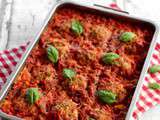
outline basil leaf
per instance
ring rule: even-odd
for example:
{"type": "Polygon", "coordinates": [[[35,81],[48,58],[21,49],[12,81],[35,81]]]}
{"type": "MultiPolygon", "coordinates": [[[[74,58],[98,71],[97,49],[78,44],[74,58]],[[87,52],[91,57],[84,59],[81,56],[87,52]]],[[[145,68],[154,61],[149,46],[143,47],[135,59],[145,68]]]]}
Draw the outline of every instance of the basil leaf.
{"type": "Polygon", "coordinates": [[[97,95],[99,99],[103,102],[109,104],[115,103],[116,101],[116,97],[117,95],[111,91],[105,90],[98,90],[96,93],[96,97],[97,95]]]}
{"type": "Polygon", "coordinates": [[[77,20],[73,20],[71,24],[71,29],[75,34],[79,35],[83,33],[83,27],[81,23],[77,20]]]}
{"type": "Polygon", "coordinates": [[[53,62],[53,63],[57,63],[59,55],[58,50],[54,47],[50,45],[49,45],[47,49],[47,53],[49,60],[53,62]]]}
{"type": "Polygon", "coordinates": [[[149,83],[149,88],[155,90],[160,89],[160,84],[159,84],[155,82],[156,83],[149,83]]]}
{"type": "Polygon", "coordinates": [[[91,117],[90,116],[88,120],[95,120],[95,119],[91,117]]]}
{"type": "Polygon", "coordinates": [[[121,41],[125,42],[129,42],[133,40],[136,36],[136,34],[132,32],[125,32],[121,34],[120,39],[121,41]]]}
{"type": "Polygon", "coordinates": [[[72,79],[76,74],[76,72],[74,70],[65,68],[64,70],[63,68],[63,77],[66,78],[72,79]]]}
{"type": "Polygon", "coordinates": [[[40,97],[40,93],[38,92],[38,88],[29,88],[26,93],[26,95],[27,99],[30,104],[34,104],[40,97]]]}
{"type": "Polygon", "coordinates": [[[153,65],[153,66],[149,68],[149,72],[151,73],[155,73],[160,71],[160,65],[153,65]]]}
{"type": "Polygon", "coordinates": [[[116,64],[115,60],[121,57],[117,54],[112,52],[108,52],[110,53],[106,53],[102,58],[102,61],[106,64],[116,64]]]}

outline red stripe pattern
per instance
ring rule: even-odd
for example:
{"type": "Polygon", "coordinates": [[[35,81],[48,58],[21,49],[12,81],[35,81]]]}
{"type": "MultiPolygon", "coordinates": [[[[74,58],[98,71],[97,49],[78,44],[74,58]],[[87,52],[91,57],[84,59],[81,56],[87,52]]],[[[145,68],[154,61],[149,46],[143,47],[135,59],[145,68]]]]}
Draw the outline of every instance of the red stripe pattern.
{"type": "MultiPolygon", "coordinates": [[[[160,73],[155,73],[157,74],[147,74],[145,78],[143,86],[138,100],[136,103],[135,109],[134,110],[132,114],[132,118],[135,120],[136,120],[140,117],[142,113],[146,111],[150,108],[157,104],[160,104],[160,90],[152,90],[148,88],[148,84],[151,82],[156,82],[160,83],[160,73]]],[[[22,55],[25,51],[28,44],[27,45],[23,45],[18,48],[14,48],[9,50],[7,50],[0,52],[0,90],[6,81],[8,77],[14,69],[17,63],[20,59],[22,55]]],[[[157,44],[155,48],[154,55],[153,53],[152,59],[150,65],[156,64],[160,64],[160,44],[157,44]]],[[[115,3],[112,3],[107,6],[114,8],[115,9],[121,10],[120,9],[115,3]]]]}
{"type": "Polygon", "coordinates": [[[14,48],[9,50],[5,50],[0,52],[0,88],[3,86],[6,81],[8,77],[11,73],[12,71],[15,67],[17,63],[20,59],[23,53],[25,52],[26,48],[27,45],[23,45],[18,48],[14,48]]]}
{"type": "MultiPolygon", "coordinates": [[[[157,104],[160,104],[160,90],[153,90],[148,87],[148,84],[151,83],[155,82],[160,83],[160,73],[151,74],[147,73],[144,80],[141,92],[140,91],[140,95],[138,101],[137,101],[135,109],[132,115],[132,117],[136,120],[146,111],[157,104]]],[[[158,42],[155,48],[155,50],[152,56],[152,58],[150,64],[150,65],[159,64],[160,64],[160,45],[158,42]]]]}
{"type": "MultiPolygon", "coordinates": [[[[139,98],[139,100],[137,101],[135,109],[132,115],[133,119],[137,120],[142,114],[142,113],[146,111],[150,108],[157,104],[160,104],[160,90],[152,90],[148,88],[148,84],[152,82],[155,82],[160,83],[160,73],[155,73],[157,74],[146,74],[146,78],[145,76],[144,82],[139,98]]],[[[18,48],[10,49],[12,50],[7,50],[0,52],[0,88],[3,86],[6,81],[8,77],[11,73],[17,63],[20,59],[23,53],[25,52],[27,45],[23,45],[18,48]]],[[[160,64],[160,44],[157,44],[155,48],[155,50],[152,57],[151,63],[150,63],[151,65],[156,64],[160,64]]]]}

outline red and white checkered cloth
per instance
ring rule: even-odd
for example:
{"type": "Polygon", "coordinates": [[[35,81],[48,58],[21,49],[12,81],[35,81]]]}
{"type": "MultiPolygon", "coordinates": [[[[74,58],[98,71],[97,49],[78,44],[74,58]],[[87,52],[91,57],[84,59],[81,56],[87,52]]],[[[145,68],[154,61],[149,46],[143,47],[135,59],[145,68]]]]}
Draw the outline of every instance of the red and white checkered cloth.
{"type": "Polygon", "coordinates": [[[11,73],[12,71],[15,67],[17,63],[20,59],[23,53],[25,52],[27,45],[23,45],[18,48],[14,48],[9,50],[5,50],[0,52],[0,88],[2,87],[11,73]]]}
{"type": "MultiPolygon", "coordinates": [[[[147,74],[145,78],[141,93],[140,94],[139,99],[136,103],[136,106],[132,116],[134,120],[138,119],[141,114],[157,104],[160,104],[160,90],[152,90],[148,88],[148,83],[155,82],[160,83],[160,73],[155,73],[157,74],[147,74]]],[[[9,50],[5,50],[1,52],[0,53],[0,88],[3,86],[6,81],[8,77],[11,73],[12,71],[15,67],[17,63],[21,58],[22,55],[25,51],[28,45],[28,44],[24,45],[23,45],[18,48],[14,48],[9,50]]],[[[150,63],[151,65],[156,64],[160,64],[160,44],[158,43],[157,42],[154,53],[152,57],[151,63],[150,63]]],[[[111,3],[110,5],[109,3],[109,7],[115,8],[119,9],[115,3],[111,3]]]]}
{"type": "MultiPolygon", "coordinates": [[[[148,87],[148,84],[151,83],[155,82],[160,83],[160,73],[152,74],[147,73],[145,76],[145,77],[140,95],[138,101],[136,103],[136,108],[133,113],[133,117],[134,119],[138,119],[144,112],[148,110],[154,106],[158,104],[160,104],[160,90],[153,90],[148,87]]],[[[158,42],[156,46],[153,54],[152,57],[150,64],[150,66],[157,64],[160,64],[160,45],[158,42]]]]}

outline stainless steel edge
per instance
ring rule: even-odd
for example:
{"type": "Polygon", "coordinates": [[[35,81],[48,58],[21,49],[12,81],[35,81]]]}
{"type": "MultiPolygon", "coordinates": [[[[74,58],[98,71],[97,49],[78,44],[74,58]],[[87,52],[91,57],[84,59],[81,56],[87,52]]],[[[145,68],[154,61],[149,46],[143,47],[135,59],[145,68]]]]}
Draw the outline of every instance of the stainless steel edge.
{"type": "Polygon", "coordinates": [[[112,9],[114,8],[103,6],[105,5],[94,4],[94,6],[100,7],[105,9],[109,9],[113,11],[122,12],[120,13],[130,14],[127,12],[122,10],[116,9],[112,9]]]}
{"type": "MultiPolygon", "coordinates": [[[[103,8],[96,8],[107,12],[109,12],[119,15],[124,16],[131,19],[135,19],[141,21],[147,22],[151,24],[155,27],[155,32],[152,39],[148,52],[148,53],[143,66],[140,77],[139,76],[139,80],[137,84],[136,89],[132,98],[132,100],[128,111],[126,116],[125,120],[134,120],[134,117],[133,119],[132,115],[136,107],[136,102],[138,101],[140,94],[140,92],[142,88],[144,81],[145,76],[147,73],[149,67],[153,52],[155,48],[155,46],[158,40],[159,39],[157,39],[159,35],[160,37],[159,31],[159,27],[156,22],[153,21],[148,19],[132,15],[124,13],[125,12],[115,11],[111,11],[107,9],[104,10],[103,8]]],[[[95,6],[94,7],[95,9],[95,6]]]]}
{"type": "MultiPolygon", "coordinates": [[[[136,107],[136,102],[138,101],[142,88],[144,82],[145,76],[147,73],[150,63],[152,56],[153,53],[158,40],[158,36],[160,36],[159,32],[159,28],[157,24],[154,22],[147,19],[147,21],[154,25],[156,29],[151,43],[149,49],[148,53],[143,66],[143,69],[142,69],[140,77],[136,87],[136,89],[132,98],[132,100],[127,114],[126,119],[127,120],[134,120],[134,118],[132,116],[134,111],[136,107]]],[[[145,20],[144,17],[143,20],[145,20]]]]}
{"type": "MultiPolygon", "coordinates": [[[[53,6],[52,10],[49,14],[43,25],[40,30],[36,36],[34,40],[32,40],[26,50],[21,59],[17,64],[15,68],[11,74],[8,78],[8,79],[2,88],[0,92],[0,102],[4,97],[5,95],[8,91],[10,87],[17,75],[19,71],[23,65],[26,59],[30,53],[32,49],[37,42],[40,36],[43,31],[43,30],[48,23],[48,22],[52,16],[56,9],[59,5],[63,4],[63,2],[57,1],[53,6]]],[[[1,110],[0,111],[0,116],[8,119],[15,120],[21,120],[21,118],[15,117],[17,116],[9,115],[5,113],[1,110]]]]}
{"type": "MultiPolygon", "coordinates": [[[[31,42],[26,51],[22,57],[21,61],[18,63],[15,69],[12,73],[8,79],[9,79],[5,84],[0,92],[0,102],[5,96],[5,95],[9,89],[11,85],[16,77],[19,71],[23,65],[26,59],[34,46],[37,42],[40,36],[48,22],[57,8],[59,6],[68,3],[75,5],[82,6],[82,7],[86,7],[98,10],[100,11],[109,13],[121,16],[123,16],[129,19],[135,19],[135,20],[147,22],[153,25],[153,27],[154,25],[156,30],[151,43],[147,57],[145,61],[144,66],[141,73],[140,78],[138,83],[134,94],[133,97],[131,104],[126,117],[126,120],[133,120],[131,116],[136,104],[136,102],[138,99],[140,92],[142,88],[143,83],[145,75],[147,72],[153,51],[156,44],[157,39],[156,39],[158,35],[159,29],[157,25],[154,22],[143,18],[137,17],[123,13],[119,11],[114,11],[110,9],[107,9],[103,7],[95,6],[95,3],[89,2],[77,2],[73,0],[60,0],[62,1],[57,1],[53,7],[52,10],[49,14],[49,16],[46,20],[40,31],[38,33],[35,39],[31,42]]],[[[9,115],[5,113],[0,110],[0,116],[10,119],[17,120],[22,119],[15,116],[9,115]]],[[[96,4],[98,4],[97,2],[96,4]]]]}
{"type": "Polygon", "coordinates": [[[128,12],[121,10],[113,9],[101,4],[97,1],[97,3],[95,0],[91,1],[87,2],[89,1],[83,0],[78,1],[72,0],[59,0],[62,2],[63,1],[64,2],[68,2],[73,4],[82,6],[87,7],[98,10],[105,12],[112,13],[119,15],[124,15],[128,14],[128,12]]]}

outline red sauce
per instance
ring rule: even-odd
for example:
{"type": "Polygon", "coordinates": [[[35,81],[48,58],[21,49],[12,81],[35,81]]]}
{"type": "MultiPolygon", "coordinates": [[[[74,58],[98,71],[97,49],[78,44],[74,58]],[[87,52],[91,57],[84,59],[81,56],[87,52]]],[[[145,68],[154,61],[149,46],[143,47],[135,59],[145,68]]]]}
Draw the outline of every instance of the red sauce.
{"type": "Polygon", "coordinates": [[[6,113],[20,117],[26,120],[89,120],[89,118],[93,118],[96,120],[124,120],[136,85],[139,78],[143,63],[146,57],[150,42],[153,36],[152,29],[148,26],[144,26],[139,24],[131,23],[118,19],[107,16],[96,15],[91,13],[87,13],[76,9],[62,8],[58,10],[45,29],[40,38],[40,42],[35,47],[26,61],[26,65],[12,87],[4,101],[1,104],[0,108],[6,113]],[[128,66],[106,65],[100,60],[104,53],[113,51],[118,54],[127,62],[128,66]],[[110,105],[102,103],[95,95],[96,90],[105,90],[109,90],[117,94],[117,102],[110,105]],[[27,88],[35,87],[39,89],[41,96],[39,100],[33,105],[29,104],[26,99],[26,94],[27,88]],[[54,45],[60,53],[58,63],[54,64],[47,58],[46,49],[47,45],[54,45]],[[71,22],[74,19],[79,20],[82,24],[84,29],[82,34],[77,36],[70,30],[71,22]],[[119,36],[125,31],[129,31],[134,32],[137,36],[133,42],[126,43],[119,40],[119,36]],[[76,79],[71,82],[62,76],[62,72],[63,68],[73,68],[76,72],[76,79]]]}

